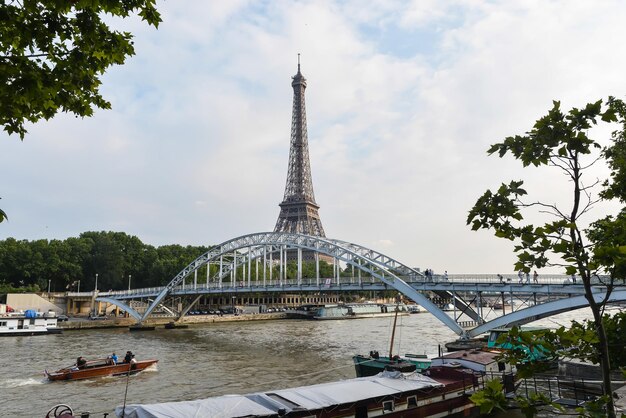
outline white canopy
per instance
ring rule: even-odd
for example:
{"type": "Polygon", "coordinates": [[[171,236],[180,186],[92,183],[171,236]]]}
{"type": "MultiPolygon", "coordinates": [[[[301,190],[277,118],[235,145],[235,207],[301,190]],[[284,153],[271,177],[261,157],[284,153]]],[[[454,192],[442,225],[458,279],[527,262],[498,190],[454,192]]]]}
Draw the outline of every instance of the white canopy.
{"type": "MultiPolygon", "coordinates": [[[[398,394],[403,392],[441,386],[442,384],[431,378],[417,373],[405,374],[398,372],[383,372],[374,376],[273,391],[243,395],[227,395],[200,400],[141,405],[126,405],[124,417],[129,418],[164,418],[205,417],[228,418],[252,416],[264,417],[277,414],[280,408],[288,412],[295,410],[314,410],[357,401],[398,394]]],[[[123,407],[116,407],[116,417],[121,417],[123,407]]]]}

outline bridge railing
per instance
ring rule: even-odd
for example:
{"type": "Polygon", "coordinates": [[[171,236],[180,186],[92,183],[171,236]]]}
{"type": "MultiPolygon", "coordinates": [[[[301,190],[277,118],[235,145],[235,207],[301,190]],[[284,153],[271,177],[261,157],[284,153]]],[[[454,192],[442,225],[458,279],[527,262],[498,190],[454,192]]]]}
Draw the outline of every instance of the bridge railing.
{"type": "MultiPolygon", "coordinates": [[[[197,282],[196,284],[187,282],[178,286],[174,290],[178,293],[192,293],[196,290],[221,290],[225,292],[246,288],[253,289],[295,287],[317,287],[321,289],[340,286],[359,286],[364,288],[375,284],[380,285],[380,281],[372,277],[355,277],[337,277],[292,279],[252,280],[238,280],[233,283],[229,281],[217,282],[197,282]]],[[[497,274],[460,274],[447,276],[441,275],[434,275],[428,278],[421,276],[399,276],[402,280],[412,284],[486,284],[520,284],[518,276],[514,274],[502,275],[502,280],[497,274]]],[[[145,295],[156,295],[165,288],[161,287],[153,287],[114,291],[98,291],[97,296],[123,297],[145,295]]],[[[570,277],[565,275],[540,275],[536,283],[540,284],[561,285],[581,285],[580,278],[574,283],[570,277]]],[[[94,297],[94,291],[89,292],[68,292],[68,296],[77,297],[94,297]]],[[[521,284],[528,284],[524,277],[521,284]]],[[[529,284],[535,284],[531,276],[529,284]]],[[[621,282],[617,286],[624,286],[621,282]]]]}

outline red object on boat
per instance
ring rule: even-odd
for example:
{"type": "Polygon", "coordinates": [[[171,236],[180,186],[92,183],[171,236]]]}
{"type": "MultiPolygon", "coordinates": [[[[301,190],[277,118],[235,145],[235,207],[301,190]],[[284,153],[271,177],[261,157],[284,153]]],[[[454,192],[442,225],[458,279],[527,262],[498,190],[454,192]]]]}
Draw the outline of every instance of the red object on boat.
{"type": "Polygon", "coordinates": [[[50,381],[65,380],[79,380],[99,377],[124,375],[137,373],[157,363],[157,359],[139,361],[128,363],[124,362],[115,364],[111,364],[111,360],[107,359],[100,359],[87,361],[85,365],[80,368],[74,366],[61,369],[54,372],[45,371],[46,376],[50,381]]]}

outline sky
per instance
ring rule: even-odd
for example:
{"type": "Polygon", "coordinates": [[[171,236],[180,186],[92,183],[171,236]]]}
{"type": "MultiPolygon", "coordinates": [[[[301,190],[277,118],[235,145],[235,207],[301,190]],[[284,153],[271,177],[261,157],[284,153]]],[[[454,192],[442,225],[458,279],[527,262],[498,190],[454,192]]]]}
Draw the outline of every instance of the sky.
{"type": "MultiPolygon", "coordinates": [[[[626,1],[530,0],[524,2],[472,0],[369,1],[366,8],[361,1],[156,1],[163,20],[157,31],[136,18],[110,21],[113,27],[133,32],[136,55],[104,74],[101,91],[113,108],[83,119],[66,114],[29,126],[25,140],[0,132],[0,205],[10,219],[0,225],[0,239],[64,239],[88,231],[118,231],[137,236],[146,244],[213,245],[248,233],[273,231],[284,192],[288,161],[293,93],[290,78],[297,73],[297,54],[301,53],[301,69],[307,80],[306,101],[309,147],[315,195],[326,236],[375,249],[410,266],[453,274],[513,272],[515,259],[511,244],[486,231],[473,232],[466,224],[467,213],[486,189],[495,189],[503,182],[522,179],[534,200],[546,199],[568,207],[568,183],[554,168],[523,168],[514,159],[486,155],[488,147],[512,135],[523,134],[559,100],[565,110],[610,96],[626,97],[626,1]]],[[[594,219],[616,212],[616,206],[601,205],[589,215],[594,219]]],[[[607,145],[608,131],[594,130],[596,140],[607,145]]],[[[600,168],[587,181],[606,175],[600,168]]]]}

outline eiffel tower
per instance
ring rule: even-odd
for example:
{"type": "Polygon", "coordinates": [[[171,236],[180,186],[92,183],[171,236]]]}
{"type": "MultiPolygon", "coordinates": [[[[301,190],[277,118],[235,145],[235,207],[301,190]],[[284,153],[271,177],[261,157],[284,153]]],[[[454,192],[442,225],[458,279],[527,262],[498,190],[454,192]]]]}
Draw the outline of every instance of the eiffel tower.
{"type": "MultiPolygon", "coordinates": [[[[288,172],[283,202],[279,205],[281,209],[274,231],[294,233],[325,237],[324,231],[318,211],[319,207],[315,201],[309,158],[305,103],[305,96],[306,80],[300,71],[300,61],[298,53],[298,73],[292,77],[292,86],[294,91],[289,161],[288,172]]],[[[307,253],[306,259],[310,258],[307,253]]]]}

